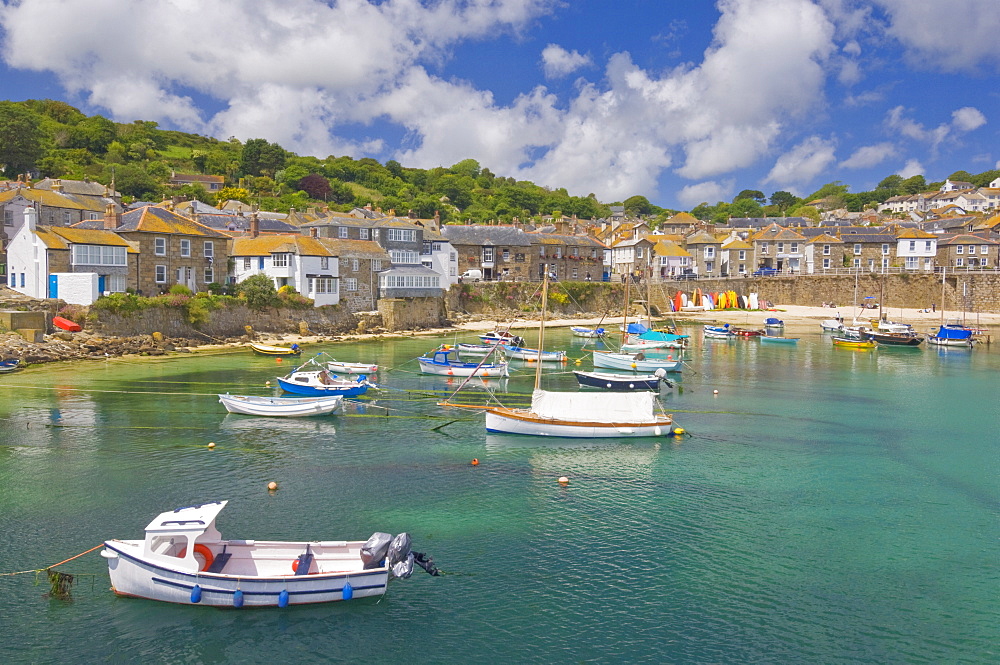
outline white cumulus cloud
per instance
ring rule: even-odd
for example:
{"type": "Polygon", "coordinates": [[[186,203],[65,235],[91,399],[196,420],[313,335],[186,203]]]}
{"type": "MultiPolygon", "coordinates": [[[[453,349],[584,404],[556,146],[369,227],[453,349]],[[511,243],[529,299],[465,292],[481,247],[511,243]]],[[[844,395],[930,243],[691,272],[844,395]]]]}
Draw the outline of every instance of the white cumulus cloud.
{"type": "Polygon", "coordinates": [[[546,77],[551,79],[565,76],[583,67],[592,64],[589,56],[581,54],[577,50],[569,51],[556,44],[549,44],[542,52],[543,69],[546,77]]]}
{"type": "Polygon", "coordinates": [[[952,114],[954,128],[960,131],[967,132],[972,131],[987,123],[985,115],[977,109],[973,107],[964,107],[956,110],[952,114]]]}
{"type": "Polygon", "coordinates": [[[860,147],[849,157],[841,162],[840,166],[845,168],[858,169],[869,168],[877,165],[897,155],[898,151],[894,144],[888,142],[884,142],[873,145],[860,147]]]}
{"type": "Polygon", "coordinates": [[[803,141],[788,152],[779,157],[765,179],[764,183],[773,183],[781,187],[807,183],[828,168],[830,164],[835,163],[835,147],[832,141],[823,139],[817,136],[812,136],[803,141]]]}
{"type": "Polygon", "coordinates": [[[678,201],[689,207],[694,207],[704,202],[713,205],[721,201],[728,201],[734,187],[732,181],[724,182],[706,181],[683,187],[677,194],[678,201]]]}

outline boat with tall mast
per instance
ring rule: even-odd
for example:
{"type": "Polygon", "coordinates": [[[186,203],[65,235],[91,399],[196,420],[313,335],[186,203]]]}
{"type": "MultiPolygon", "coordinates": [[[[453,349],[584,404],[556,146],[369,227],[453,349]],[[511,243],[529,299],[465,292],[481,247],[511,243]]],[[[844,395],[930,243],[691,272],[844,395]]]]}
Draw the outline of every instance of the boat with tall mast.
{"type": "MultiPolygon", "coordinates": [[[[663,412],[655,393],[646,391],[598,393],[551,391],[541,389],[541,363],[537,363],[531,405],[526,408],[514,408],[503,406],[478,406],[457,404],[446,401],[440,405],[484,410],[487,432],[549,437],[596,438],[653,437],[673,436],[675,432],[673,417],[663,412]]],[[[538,338],[538,349],[544,349],[544,342],[548,287],[548,271],[544,270],[542,309],[538,338]]]]}

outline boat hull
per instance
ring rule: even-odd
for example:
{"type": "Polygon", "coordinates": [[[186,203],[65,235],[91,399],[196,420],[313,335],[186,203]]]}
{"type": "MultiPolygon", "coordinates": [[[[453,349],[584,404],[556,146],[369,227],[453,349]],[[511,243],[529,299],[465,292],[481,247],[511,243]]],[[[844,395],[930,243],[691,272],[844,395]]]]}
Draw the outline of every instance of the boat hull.
{"type": "Polygon", "coordinates": [[[974,343],[972,339],[963,339],[949,338],[933,336],[929,336],[927,339],[928,344],[946,347],[957,347],[972,348],[974,343]]]}
{"type": "Polygon", "coordinates": [[[294,349],[287,347],[280,347],[250,343],[249,345],[251,349],[255,354],[267,356],[288,357],[297,356],[301,354],[301,349],[294,349]]]}
{"type": "Polygon", "coordinates": [[[508,363],[478,365],[474,363],[454,363],[448,364],[436,363],[432,360],[427,358],[417,358],[421,372],[425,374],[444,376],[496,378],[509,376],[508,363]]]}
{"type": "Polygon", "coordinates": [[[876,342],[869,340],[864,340],[851,338],[833,337],[832,341],[835,346],[847,348],[866,349],[871,349],[876,348],[877,344],[876,342]]]}
{"type": "Polygon", "coordinates": [[[658,360],[648,359],[636,360],[629,354],[619,354],[597,351],[593,351],[593,363],[595,368],[622,369],[620,370],[649,373],[661,368],[668,372],[681,372],[681,360],[658,360]]]}
{"type": "Polygon", "coordinates": [[[344,397],[351,397],[361,395],[367,392],[369,385],[366,381],[358,382],[338,382],[332,385],[322,385],[318,382],[297,383],[284,377],[278,377],[277,381],[284,392],[306,396],[331,396],[338,395],[344,397]]]}
{"type": "Polygon", "coordinates": [[[603,373],[573,371],[580,386],[591,387],[614,391],[629,391],[640,390],[659,391],[661,380],[657,375],[626,375],[603,373]]]}
{"type": "Polygon", "coordinates": [[[103,554],[108,560],[112,589],[116,594],[187,605],[198,604],[219,607],[236,607],[236,591],[242,592],[243,607],[281,607],[282,592],[287,591],[287,605],[333,602],[345,600],[345,584],[350,584],[349,598],[380,596],[385,593],[388,580],[388,569],[384,567],[367,570],[358,569],[347,572],[293,575],[290,568],[288,575],[265,577],[187,572],[166,567],[143,560],[115,541],[107,541],[103,554]],[[199,587],[200,599],[197,603],[193,600],[195,586],[199,587]]]}
{"type": "Polygon", "coordinates": [[[340,406],[342,399],[340,395],[305,398],[293,398],[267,397],[220,394],[218,399],[226,408],[229,413],[235,413],[244,415],[274,417],[303,417],[330,414],[340,406]]]}
{"type": "Polygon", "coordinates": [[[496,407],[486,410],[486,432],[491,433],[501,433],[560,438],[621,438],[664,437],[673,436],[673,420],[668,416],[660,416],[648,423],[616,423],[555,421],[537,416],[526,410],[496,407]]]}
{"type": "Polygon", "coordinates": [[[765,335],[761,335],[759,339],[762,343],[785,344],[797,344],[800,338],[790,338],[774,336],[765,335]]]}
{"type": "Polygon", "coordinates": [[[325,365],[329,371],[336,373],[347,374],[372,374],[377,372],[378,366],[373,364],[355,363],[336,361],[326,361],[325,365]]]}
{"type": "Polygon", "coordinates": [[[605,329],[601,328],[596,329],[575,326],[571,327],[571,331],[574,336],[588,338],[594,338],[603,337],[606,333],[605,329]]]}
{"type": "Polygon", "coordinates": [[[533,349],[511,346],[504,344],[503,349],[505,354],[508,358],[534,362],[539,360],[539,355],[542,362],[564,362],[567,360],[565,351],[540,351],[533,349]]]}

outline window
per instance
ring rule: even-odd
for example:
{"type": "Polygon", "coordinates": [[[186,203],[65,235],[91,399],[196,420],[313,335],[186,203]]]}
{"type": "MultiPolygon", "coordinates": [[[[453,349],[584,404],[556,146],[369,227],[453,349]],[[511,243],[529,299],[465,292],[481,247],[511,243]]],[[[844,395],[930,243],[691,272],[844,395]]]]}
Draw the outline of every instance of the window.
{"type": "Polygon", "coordinates": [[[861,265],[861,260],[856,258],[853,261],[853,265],[855,268],[859,268],[861,265]]]}
{"type": "Polygon", "coordinates": [[[545,256],[545,246],[540,244],[539,249],[539,255],[544,258],[545,256]]]}
{"type": "Polygon", "coordinates": [[[119,274],[114,274],[110,275],[107,275],[106,286],[109,292],[123,293],[126,289],[126,279],[125,275],[119,274]]]}
{"type": "Polygon", "coordinates": [[[592,249],[591,252],[591,259],[596,259],[597,257],[597,251],[596,249],[592,249]]]}
{"type": "Polygon", "coordinates": [[[372,240],[378,240],[380,236],[379,229],[373,229],[371,232],[372,240]]]}
{"type": "Polygon", "coordinates": [[[371,262],[371,271],[376,272],[382,271],[383,267],[382,260],[378,259],[373,259],[371,262]]]}
{"type": "Polygon", "coordinates": [[[925,251],[928,252],[932,251],[932,241],[928,240],[929,241],[925,241],[925,251]]]}
{"type": "Polygon", "coordinates": [[[964,246],[960,245],[956,246],[956,253],[959,254],[963,254],[964,252],[964,246]]]}
{"type": "Polygon", "coordinates": [[[203,253],[205,258],[214,258],[214,241],[205,241],[203,247],[203,253]]]}
{"type": "Polygon", "coordinates": [[[432,243],[429,241],[425,241],[422,245],[422,249],[421,251],[422,255],[432,255],[432,243]]]}
{"type": "Polygon", "coordinates": [[[964,264],[964,258],[962,257],[957,257],[955,263],[956,267],[962,267],[964,264]]]}
{"type": "Polygon", "coordinates": [[[889,267],[889,259],[887,258],[883,258],[881,264],[881,268],[885,269],[889,267]]]}
{"type": "Polygon", "coordinates": [[[364,240],[368,240],[369,238],[369,229],[367,228],[361,228],[360,231],[360,239],[364,240]]]}
{"type": "Polygon", "coordinates": [[[351,260],[351,270],[355,272],[357,272],[359,269],[360,264],[359,259],[356,259],[356,258],[351,260]]]}
{"type": "Polygon", "coordinates": [[[643,258],[643,248],[641,247],[637,247],[636,250],[636,256],[639,260],[643,258]]]}
{"type": "Polygon", "coordinates": [[[909,270],[916,269],[919,267],[918,261],[918,257],[906,257],[905,262],[905,268],[909,270]]]}
{"type": "Polygon", "coordinates": [[[406,242],[413,242],[415,239],[415,231],[411,229],[395,229],[391,228],[387,230],[387,241],[406,242]]]}
{"type": "Polygon", "coordinates": [[[154,240],[154,254],[158,256],[166,256],[166,238],[160,237],[155,237],[154,240]]]}
{"type": "Polygon", "coordinates": [[[823,249],[822,254],[825,256],[829,256],[831,252],[831,246],[829,245],[823,245],[823,249]]]}
{"type": "Polygon", "coordinates": [[[715,247],[704,247],[704,257],[707,261],[709,259],[714,259],[715,255],[715,247]]]}
{"type": "Polygon", "coordinates": [[[320,269],[323,270],[328,270],[329,268],[329,257],[321,257],[320,260],[320,269]]]}
{"type": "Polygon", "coordinates": [[[778,242],[777,245],[777,253],[781,254],[782,253],[784,252],[784,243],[782,242],[778,242]]]}
{"type": "Polygon", "coordinates": [[[72,265],[81,265],[120,266],[126,266],[126,247],[91,245],[72,245],[72,265]]]}
{"type": "Polygon", "coordinates": [[[246,256],[243,260],[243,269],[246,270],[250,270],[251,268],[251,258],[246,256]]]}
{"type": "Polygon", "coordinates": [[[822,267],[825,269],[829,269],[831,266],[831,260],[828,258],[824,258],[823,261],[822,267]]]}
{"type": "Polygon", "coordinates": [[[180,255],[183,257],[191,257],[191,243],[190,239],[180,239],[180,255]]]}
{"type": "Polygon", "coordinates": [[[6,209],[4,213],[4,222],[5,226],[13,226],[14,222],[14,215],[13,210],[6,209]]]}
{"type": "Polygon", "coordinates": [[[859,242],[854,245],[853,251],[854,255],[860,255],[862,252],[862,246],[859,242]]]}
{"type": "Polygon", "coordinates": [[[277,268],[278,267],[288,267],[289,263],[288,256],[290,256],[286,253],[276,253],[272,255],[272,266],[277,268]]]}
{"type": "Polygon", "coordinates": [[[798,243],[791,243],[791,247],[790,251],[793,255],[794,254],[798,253],[798,243]]]}
{"type": "Polygon", "coordinates": [[[214,268],[211,266],[206,266],[204,269],[204,284],[210,284],[214,282],[214,268]]]}
{"type": "Polygon", "coordinates": [[[71,214],[69,210],[67,210],[63,212],[63,219],[64,225],[69,225],[72,223],[71,214]]]}
{"type": "Polygon", "coordinates": [[[916,241],[911,240],[910,242],[909,240],[909,251],[913,252],[917,250],[915,250],[916,241]]]}
{"type": "Polygon", "coordinates": [[[356,292],[358,289],[358,280],[354,278],[347,278],[344,280],[345,284],[345,290],[349,292],[356,292]]]}
{"type": "Polygon", "coordinates": [[[980,248],[980,253],[984,255],[988,254],[988,246],[986,245],[981,245],[980,248]]]}
{"type": "Polygon", "coordinates": [[[761,253],[764,254],[768,254],[769,250],[769,243],[764,241],[761,245],[761,253]]]}
{"type": "Polygon", "coordinates": [[[741,261],[745,261],[746,259],[746,250],[739,250],[738,253],[738,260],[741,261]]]}
{"type": "Polygon", "coordinates": [[[390,250],[390,256],[392,264],[405,265],[415,265],[420,264],[419,254],[417,252],[409,250],[390,250]]]}
{"type": "Polygon", "coordinates": [[[155,265],[155,283],[165,283],[167,280],[167,269],[165,265],[155,265]]]}
{"type": "Polygon", "coordinates": [[[457,252],[453,251],[449,253],[451,254],[450,255],[449,259],[451,263],[457,263],[457,252]]]}
{"type": "MultiPolygon", "coordinates": [[[[490,263],[494,261],[495,257],[495,250],[493,246],[488,246],[482,248],[482,261],[486,263],[490,263]]],[[[557,252],[557,256],[559,255],[557,252]]]]}
{"type": "Polygon", "coordinates": [[[338,227],[338,237],[344,239],[348,238],[348,228],[346,227],[338,227]]]}
{"type": "Polygon", "coordinates": [[[505,262],[509,262],[510,260],[510,251],[508,248],[504,248],[502,252],[502,257],[505,262]]]}
{"type": "Polygon", "coordinates": [[[337,291],[337,286],[335,278],[315,278],[313,281],[313,293],[318,294],[335,294],[337,291]]]}
{"type": "Polygon", "coordinates": [[[976,249],[974,245],[969,245],[968,248],[968,254],[972,255],[976,253],[975,252],[976,249]]]}
{"type": "Polygon", "coordinates": [[[882,244],[881,249],[882,256],[883,255],[889,255],[890,251],[889,244],[882,244]]]}

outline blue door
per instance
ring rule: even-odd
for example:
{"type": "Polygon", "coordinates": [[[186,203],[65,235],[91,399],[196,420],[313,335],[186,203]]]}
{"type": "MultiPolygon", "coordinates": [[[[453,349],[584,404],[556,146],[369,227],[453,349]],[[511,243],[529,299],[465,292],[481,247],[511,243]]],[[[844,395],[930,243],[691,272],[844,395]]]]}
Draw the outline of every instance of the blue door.
{"type": "Polygon", "coordinates": [[[99,295],[103,295],[106,290],[106,275],[99,275],[98,287],[98,291],[99,295]]]}
{"type": "Polygon", "coordinates": [[[57,275],[49,275],[49,289],[48,298],[58,298],[58,279],[57,275]]]}

